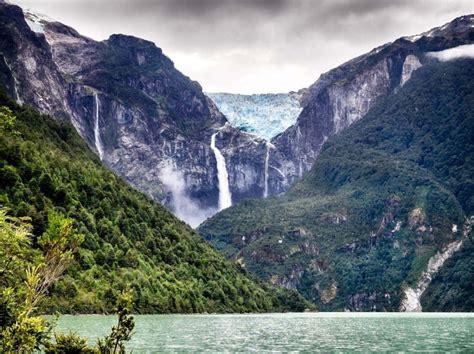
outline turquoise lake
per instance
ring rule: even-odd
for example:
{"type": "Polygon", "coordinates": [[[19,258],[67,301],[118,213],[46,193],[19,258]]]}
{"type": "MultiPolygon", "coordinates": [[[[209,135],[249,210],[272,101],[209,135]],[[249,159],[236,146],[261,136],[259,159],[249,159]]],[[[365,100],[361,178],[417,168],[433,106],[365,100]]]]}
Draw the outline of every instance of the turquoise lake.
{"type": "MultiPolygon", "coordinates": [[[[390,351],[403,352],[425,351],[432,352],[474,352],[474,314],[458,313],[422,313],[418,314],[394,313],[306,313],[300,314],[208,315],[135,315],[136,327],[132,341],[128,343],[127,348],[135,353],[176,352],[287,352],[291,351],[314,352],[390,351]]],[[[57,329],[63,331],[71,330],[88,338],[92,345],[98,337],[106,335],[112,325],[116,323],[116,316],[81,315],[77,316],[60,316],[57,329]]]]}

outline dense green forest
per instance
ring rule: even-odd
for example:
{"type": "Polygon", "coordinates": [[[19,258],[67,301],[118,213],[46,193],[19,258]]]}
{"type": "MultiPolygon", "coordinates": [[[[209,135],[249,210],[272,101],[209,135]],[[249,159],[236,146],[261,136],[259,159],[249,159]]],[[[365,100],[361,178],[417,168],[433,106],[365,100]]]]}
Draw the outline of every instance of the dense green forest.
{"type": "Polygon", "coordinates": [[[57,213],[73,221],[74,233],[81,236],[83,241],[65,275],[52,289],[40,306],[42,312],[105,313],[112,312],[119,293],[127,289],[132,291],[134,296],[133,311],[141,313],[248,312],[303,310],[308,304],[296,293],[274,288],[250,279],[245,272],[214,250],[188,226],[178,220],[164,208],[133,189],[102,165],[99,160],[81,139],[69,123],[60,123],[26,106],[19,106],[0,93],[0,115],[3,127],[0,131],[0,204],[13,217],[28,217],[32,226],[30,243],[33,249],[40,247],[38,240],[50,226],[51,215],[57,213]]]}
{"type": "MultiPolygon", "coordinates": [[[[251,200],[219,213],[200,227],[199,231],[212,244],[262,278],[276,283],[294,287],[324,310],[398,310],[403,287],[413,285],[426,267],[428,259],[446,244],[462,237],[462,230],[466,218],[474,213],[474,60],[458,60],[446,63],[429,63],[415,72],[411,80],[394,94],[380,100],[365,117],[340,134],[329,139],[310,172],[285,195],[265,200],[251,200]]],[[[465,302],[465,297],[474,297],[474,272],[464,270],[472,268],[472,244],[469,238],[464,247],[442,270],[422,299],[428,309],[473,310],[472,302],[465,302]]]]}

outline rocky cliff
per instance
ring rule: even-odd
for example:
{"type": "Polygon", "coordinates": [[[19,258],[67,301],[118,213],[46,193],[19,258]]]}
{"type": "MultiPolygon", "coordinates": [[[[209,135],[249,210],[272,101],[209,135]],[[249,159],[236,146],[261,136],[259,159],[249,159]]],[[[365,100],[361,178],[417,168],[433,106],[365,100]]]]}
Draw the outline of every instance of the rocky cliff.
{"type": "MultiPolygon", "coordinates": [[[[184,220],[194,225],[216,212],[219,191],[215,156],[210,148],[211,136],[226,124],[227,120],[203,93],[199,84],[180,73],[158,47],[148,41],[125,35],[112,35],[107,41],[99,42],[82,36],[70,27],[22,10],[16,6],[0,2],[1,48],[1,81],[7,92],[19,102],[29,104],[60,119],[70,119],[80,134],[98,154],[102,161],[133,185],[156,200],[162,201],[184,220]]],[[[216,144],[226,160],[233,203],[245,198],[263,195],[266,146],[263,140],[227,125],[216,135],[216,144]]]]}
{"type": "Polygon", "coordinates": [[[343,130],[364,116],[378,99],[396,91],[409,80],[413,72],[431,59],[426,56],[427,52],[438,51],[474,42],[474,15],[458,18],[447,24],[416,36],[400,38],[392,43],[385,44],[324,74],[306,90],[302,100],[303,109],[294,125],[271,141],[275,148],[270,158],[270,175],[269,182],[271,194],[276,194],[285,190],[310,169],[328,137],[343,130]]]}

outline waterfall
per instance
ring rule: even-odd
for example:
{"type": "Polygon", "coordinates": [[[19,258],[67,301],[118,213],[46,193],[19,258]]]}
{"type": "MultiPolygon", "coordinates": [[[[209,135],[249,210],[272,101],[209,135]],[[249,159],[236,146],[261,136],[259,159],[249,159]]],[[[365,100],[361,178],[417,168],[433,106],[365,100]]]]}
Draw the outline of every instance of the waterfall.
{"type": "Polygon", "coordinates": [[[94,93],[95,109],[94,130],[95,146],[99,156],[100,160],[104,159],[103,158],[103,149],[100,135],[99,120],[99,100],[98,93],[96,92],[94,93]]]}
{"type": "Polygon", "coordinates": [[[264,167],[264,189],[263,198],[267,198],[268,196],[268,177],[269,161],[271,144],[267,142],[266,145],[266,151],[264,167]]]}
{"type": "Polygon", "coordinates": [[[10,65],[5,57],[3,57],[5,63],[8,68],[9,69],[13,79],[13,86],[16,102],[20,105],[24,104],[20,97],[18,90],[19,83],[17,78],[16,77],[12,67],[10,65]]]}
{"type": "Polygon", "coordinates": [[[216,135],[220,132],[218,131],[212,135],[211,140],[211,144],[210,146],[214,154],[216,160],[218,179],[219,194],[218,209],[219,211],[226,208],[230,207],[232,204],[232,198],[229,186],[228,175],[225,159],[221,152],[216,146],[216,135]]]}

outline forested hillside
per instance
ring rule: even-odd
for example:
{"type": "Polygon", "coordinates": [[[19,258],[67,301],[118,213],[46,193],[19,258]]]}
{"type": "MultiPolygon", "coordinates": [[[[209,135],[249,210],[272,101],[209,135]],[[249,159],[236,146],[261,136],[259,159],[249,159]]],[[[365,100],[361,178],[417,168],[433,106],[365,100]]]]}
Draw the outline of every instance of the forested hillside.
{"type": "MultiPolygon", "coordinates": [[[[207,240],[263,279],[297,290],[326,310],[398,310],[405,287],[415,285],[430,258],[450,243],[461,239],[466,220],[474,211],[474,60],[457,60],[445,63],[432,62],[415,72],[411,80],[395,93],[383,99],[361,120],[339,135],[329,139],[310,172],[284,196],[260,201],[250,201],[221,212],[200,227],[200,231],[207,240]]],[[[431,310],[473,310],[472,304],[463,300],[474,296],[474,272],[460,272],[469,268],[472,247],[469,232],[463,249],[447,262],[437,278],[421,300],[431,310]]]]}
{"type": "Polygon", "coordinates": [[[37,247],[36,239],[48,228],[48,216],[54,211],[74,220],[74,231],[83,235],[84,241],[66,275],[53,289],[47,301],[42,304],[42,311],[57,311],[75,313],[100,313],[112,311],[118,294],[125,289],[130,288],[135,295],[134,311],[141,313],[182,312],[260,312],[264,311],[303,310],[306,305],[297,294],[274,289],[249,279],[241,270],[215,251],[188,226],[178,220],[165,209],[134,190],[104,167],[69,123],[62,124],[26,106],[20,107],[1,93],[0,98],[0,117],[3,123],[0,132],[0,207],[6,207],[10,215],[31,218],[34,238],[31,245],[37,247]]]}

